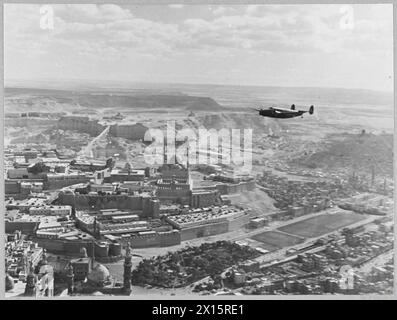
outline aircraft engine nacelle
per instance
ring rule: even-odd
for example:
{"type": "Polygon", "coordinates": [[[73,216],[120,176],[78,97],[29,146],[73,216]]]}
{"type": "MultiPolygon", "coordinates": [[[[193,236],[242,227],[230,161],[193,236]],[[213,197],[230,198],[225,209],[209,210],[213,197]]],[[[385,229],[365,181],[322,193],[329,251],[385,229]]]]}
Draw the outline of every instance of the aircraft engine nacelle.
{"type": "Polygon", "coordinates": [[[295,104],[292,104],[291,106],[291,110],[295,110],[295,104]]]}

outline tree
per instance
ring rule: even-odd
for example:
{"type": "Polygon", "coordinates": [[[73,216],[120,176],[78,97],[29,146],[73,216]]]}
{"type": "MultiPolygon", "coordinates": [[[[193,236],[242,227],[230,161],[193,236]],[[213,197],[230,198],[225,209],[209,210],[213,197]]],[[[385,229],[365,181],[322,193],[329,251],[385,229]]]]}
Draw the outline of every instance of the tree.
{"type": "Polygon", "coordinates": [[[29,168],[28,167],[28,172],[35,174],[37,174],[48,171],[49,168],[42,162],[38,162],[33,166],[29,168]]]}
{"type": "Polygon", "coordinates": [[[106,160],[106,163],[105,168],[111,168],[111,170],[114,166],[114,164],[115,164],[113,159],[111,158],[110,158],[106,160]]]}
{"type": "Polygon", "coordinates": [[[131,164],[127,162],[125,165],[124,169],[128,172],[128,175],[130,175],[132,168],[131,164]]]}

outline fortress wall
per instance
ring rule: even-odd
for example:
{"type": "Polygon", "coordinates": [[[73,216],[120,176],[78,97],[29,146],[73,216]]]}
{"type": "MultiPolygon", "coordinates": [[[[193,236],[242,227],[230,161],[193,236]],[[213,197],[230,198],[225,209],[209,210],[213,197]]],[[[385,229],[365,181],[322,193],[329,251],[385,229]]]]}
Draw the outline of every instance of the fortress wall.
{"type": "Polygon", "coordinates": [[[95,244],[94,250],[95,252],[95,256],[98,257],[108,257],[109,253],[109,247],[108,245],[104,245],[98,246],[100,245],[95,244]]]}
{"type": "Polygon", "coordinates": [[[144,139],[145,134],[148,128],[140,124],[122,125],[116,125],[118,124],[110,126],[110,132],[109,130],[110,135],[127,139],[136,140],[144,139]]]}
{"type": "Polygon", "coordinates": [[[157,194],[159,198],[175,198],[175,199],[179,197],[189,197],[190,199],[190,193],[191,193],[189,189],[181,189],[177,190],[158,188],[157,190],[157,194]]]}
{"type": "Polygon", "coordinates": [[[180,230],[181,234],[181,241],[184,241],[196,238],[214,235],[228,232],[229,225],[229,221],[222,221],[222,222],[211,224],[201,225],[180,230]]]}
{"type": "Polygon", "coordinates": [[[58,198],[60,204],[75,206],[75,209],[91,209],[95,210],[106,209],[113,209],[136,210],[142,210],[142,216],[149,217],[158,216],[159,212],[159,203],[153,199],[149,197],[122,195],[108,195],[104,196],[96,195],[83,195],[65,194],[61,192],[58,198]]]}
{"type": "MultiPolygon", "coordinates": [[[[57,252],[65,254],[79,254],[83,246],[86,250],[88,256],[92,256],[92,241],[88,240],[73,240],[55,239],[35,238],[34,241],[38,243],[39,246],[51,252],[57,252]]],[[[95,255],[99,257],[107,257],[108,255],[107,247],[102,248],[95,244],[94,247],[95,255]]]]}
{"type": "Polygon", "coordinates": [[[91,242],[83,241],[84,240],[79,241],[75,241],[59,240],[59,242],[61,242],[63,246],[63,247],[62,251],[65,252],[75,254],[79,254],[82,247],[85,247],[87,251],[87,255],[92,255],[92,244],[91,242]]]}
{"type": "Polygon", "coordinates": [[[75,130],[90,134],[90,135],[95,136],[99,135],[105,128],[106,127],[100,124],[99,124],[97,120],[91,120],[87,117],[63,117],[58,120],[57,125],[59,129],[68,130],[75,130]]]}
{"type": "Polygon", "coordinates": [[[131,238],[130,243],[133,248],[156,247],[164,247],[169,246],[176,245],[180,244],[181,240],[181,234],[177,231],[173,231],[165,232],[161,232],[153,234],[147,235],[137,235],[131,238]]]}
{"type": "Polygon", "coordinates": [[[218,192],[214,191],[209,191],[205,193],[198,193],[192,192],[191,197],[191,201],[190,205],[194,208],[198,208],[207,207],[214,205],[217,201],[218,197],[218,192]]]}
{"type": "Polygon", "coordinates": [[[218,191],[219,193],[219,190],[218,186],[220,185],[211,185],[209,186],[202,186],[198,188],[194,188],[193,191],[193,192],[197,190],[212,191],[218,191]]]}
{"type": "Polygon", "coordinates": [[[113,174],[109,177],[106,177],[104,178],[104,182],[112,183],[113,182],[132,181],[142,181],[144,180],[144,176],[131,174],[132,175],[120,174],[113,174]]]}
{"type": "Polygon", "coordinates": [[[243,215],[234,219],[229,220],[229,227],[228,232],[237,230],[246,225],[250,222],[250,218],[248,214],[244,215],[243,215]]]}
{"type": "Polygon", "coordinates": [[[159,233],[160,239],[160,246],[162,247],[176,245],[181,243],[181,235],[179,231],[178,232],[174,230],[173,232],[165,232],[159,233]]]}
{"type": "MultiPolygon", "coordinates": [[[[59,129],[68,130],[75,130],[90,134],[90,135],[95,136],[99,135],[107,126],[98,123],[98,120],[90,120],[89,117],[61,117],[58,121],[54,121],[54,125],[56,122],[59,129]]],[[[129,124],[121,125],[115,124],[110,126],[109,135],[116,137],[119,137],[132,140],[143,140],[148,127],[138,123],[139,124],[129,124]]],[[[18,120],[17,118],[12,120],[18,120]]]]}
{"type": "Polygon", "coordinates": [[[90,179],[87,176],[86,178],[78,179],[73,179],[67,180],[69,179],[64,180],[50,181],[46,181],[45,184],[44,188],[47,190],[52,190],[59,189],[76,184],[84,183],[89,182],[90,179]]]}
{"type": "Polygon", "coordinates": [[[96,210],[103,209],[110,209],[114,208],[121,209],[142,210],[142,198],[138,196],[116,195],[108,195],[104,196],[96,195],[81,195],[65,194],[61,192],[59,195],[59,202],[64,205],[75,205],[76,209],[80,209],[91,208],[96,210]]]}
{"type": "Polygon", "coordinates": [[[143,198],[142,199],[142,212],[143,216],[148,217],[158,218],[159,216],[159,210],[160,204],[159,200],[145,197],[143,198]]]}
{"type": "Polygon", "coordinates": [[[33,234],[35,230],[39,223],[37,222],[26,222],[20,221],[12,222],[14,221],[8,222],[10,221],[5,221],[5,232],[8,233],[12,233],[18,230],[25,234],[33,234]]]}
{"type": "Polygon", "coordinates": [[[212,190],[216,190],[221,194],[219,195],[224,195],[243,192],[247,191],[251,191],[255,190],[256,186],[255,181],[245,181],[247,182],[242,182],[235,184],[227,184],[221,183],[223,184],[217,184],[214,186],[210,186],[200,187],[201,190],[205,190],[208,191],[212,190]]]}
{"type": "Polygon", "coordinates": [[[158,247],[160,242],[159,239],[158,235],[157,234],[154,236],[138,236],[131,238],[131,239],[130,243],[132,248],[136,248],[153,247],[158,247]]]}
{"type": "Polygon", "coordinates": [[[7,118],[9,117],[5,118],[4,123],[6,127],[10,126],[11,127],[24,127],[46,125],[44,126],[55,125],[57,122],[57,120],[49,119],[42,119],[34,118],[36,119],[28,118],[7,118]]]}
{"type": "Polygon", "coordinates": [[[53,239],[48,239],[38,238],[34,241],[37,242],[39,247],[41,247],[51,252],[63,252],[64,250],[64,245],[62,241],[53,239]]]}
{"type": "Polygon", "coordinates": [[[251,191],[255,189],[256,188],[255,183],[254,181],[250,181],[246,182],[241,182],[237,184],[227,184],[227,194],[240,193],[240,192],[251,191]]]}

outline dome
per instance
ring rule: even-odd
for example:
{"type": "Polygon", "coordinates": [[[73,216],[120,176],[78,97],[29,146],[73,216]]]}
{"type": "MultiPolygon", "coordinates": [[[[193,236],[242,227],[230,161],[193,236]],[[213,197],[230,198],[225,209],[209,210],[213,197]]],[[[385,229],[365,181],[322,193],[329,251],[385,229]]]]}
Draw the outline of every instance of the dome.
{"type": "Polygon", "coordinates": [[[97,264],[93,269],[88,275],[87,278],[89,281],[98,285],[102,285],[109,279],[110,275],[109,271],[106,267],[101,264],[97,264]]]}

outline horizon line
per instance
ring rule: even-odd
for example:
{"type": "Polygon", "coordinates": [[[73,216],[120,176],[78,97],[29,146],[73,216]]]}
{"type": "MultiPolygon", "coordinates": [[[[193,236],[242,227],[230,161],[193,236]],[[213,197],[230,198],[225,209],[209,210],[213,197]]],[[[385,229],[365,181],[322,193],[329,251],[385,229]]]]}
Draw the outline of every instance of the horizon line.
{"type": "MultiPolygon", "coordinates": [[[[381,93],[394,93],[394,85],[392,89],[379,89],[356,87],[325,86],[306,86],[284,85],[247,84],[205,83],[179,82],[156,82],[132,80],[109,80],[86,78],[67,78],[63,79],[45,78],[33,79],[35,78],[13,78],[5,79],[4,77],[4,89],[11,88],[18,88],[14,85],[7,84],[7,81],[31,82],[34,81],[47,81],[55,85],[61,82],[76,82],[76,83],[85,81],[90,82],[108,83],[152,85],[170,85],[205,86],[237,87],[276,88],[316,89],[331,89],[355,91],[369,91],[381,93]]],[[[47,88],[40,87],[38,83],[36,87],[29,84],[29,86],[19,88],[45,89],[47,88]]],[[[71,89],[60,88],[56,90],[62,90],[66,91],[71,89]]]]}

